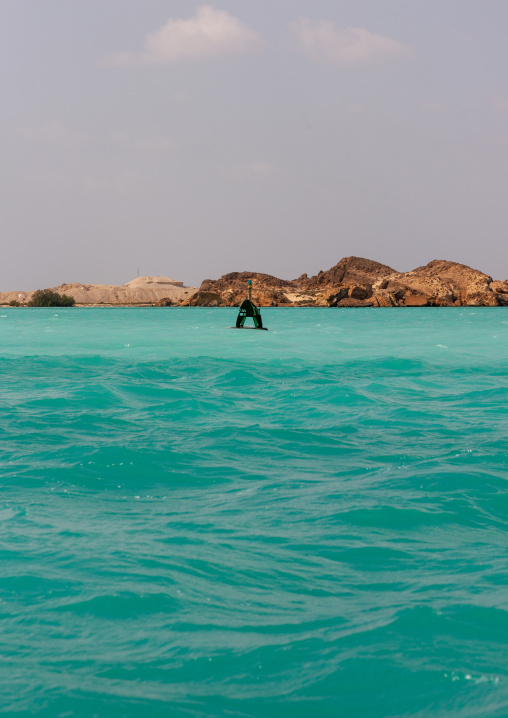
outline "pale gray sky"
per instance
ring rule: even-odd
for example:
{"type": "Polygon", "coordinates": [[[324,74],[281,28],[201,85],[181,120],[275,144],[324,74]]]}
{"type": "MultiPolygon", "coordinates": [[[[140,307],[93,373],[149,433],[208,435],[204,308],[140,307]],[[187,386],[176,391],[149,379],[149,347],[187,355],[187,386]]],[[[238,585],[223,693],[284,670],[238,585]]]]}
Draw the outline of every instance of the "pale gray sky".
{"type": "Polygon", "coordinates": [[[167,275],[191,284],[235,270],[263,271],[288,278],[329,268],[343,256],[360,254],[406,271],[437,257],[465,262],[503,279],[508,277],[508,73],[508,2],[491,0],[223,0],[204,5],[187,0],[0,0],[0,44],[2,56],[1,173],[2,188],[0,290],[29,289],[67,282],[124,283],[139,273],[167,275]]]}

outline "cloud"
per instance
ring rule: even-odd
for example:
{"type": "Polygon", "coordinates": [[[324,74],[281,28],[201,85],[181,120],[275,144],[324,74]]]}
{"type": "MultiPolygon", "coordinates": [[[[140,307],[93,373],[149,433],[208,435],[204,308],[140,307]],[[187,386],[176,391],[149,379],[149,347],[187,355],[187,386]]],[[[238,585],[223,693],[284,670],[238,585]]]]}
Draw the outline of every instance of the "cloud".
{"type": "Polygon", "coordinates": [[[143,188],[143,178],[138,174],[131,172],[123,172],[115,175],[90,176],[86,178],[84,184],[85,188],[88,192],[97,193],[128,194],[138,194],[143,188]]]}
{"type": "Polygon", "coordinates": [[[508,115],[508,97],[496,96],[491,99],[491,106],[496,114],[504,115],[508,115]]]}
{"type": "Polygon", "coordinates": [[[432,100],[428,100],[420,103],[421,108],[425,111],[431,113],[438,113],[442,110],[442,106],[439,102],[432,100]]]}
{"type": "Polygon", "coordinates": [[[232,167],[221,167],[221,174],[226,180],[241,181],[247,180],[252,178],[261,179],[267,178],[273,176],[277,169],[273,165],[265,161],[259,160],[257,161],[253,161],[245,164],[232,167]]]}
{"type": "Polygon", "coordinates": [[[41,125],[35,126],[23,126],[17,128],[17,134],[27,141],[36,144],[46,145],[55,148],[64,149],[75,148],[79,146],[87,144],[91,141],[91,137],[87,134],[75,131],[57,122],[52,122],[41,125]]]}
{"type": "Polygon", "coordinates": [[[178,91],[173,93],[172,98],[171,98],[173,103],[177,105],[182,105],[187,104],[190,100],[190,96],[185,93],[178,91]]]}
{"type": "Polygon", "coordinates": [[[357,103],[350,103],[347,108],[349,113],[354,115],[363,114],[364,110],[363,106],[357,103]]]}
{"type": "Polygon", "coordinates": [[[272,175],[275,170],[274,166],[267,162],[263,161],[255,161],[250,163],[248,167],[249,170],[252,175],[258,177],[267,177],[272,175]]]}
{"type": "Polygon", "coordinates": [[[453,29],[455,30],[452,30],[453,34],[457,37],[468,42],[475,42],[475,38],[471,35],[467,33],[457,29],[453,29]]]}
{"type": "Polygon", "coordinates": [[[90,135],[69,128],[57,122],[52,122],[34,126],[21,126],[17,128],[17,134],[27,142],[58,149],[74,149],[84,146],[88,148],[100,146],[105,142],[123,150],[132,150],[144,152],[152,152],[162,154],[175,152],[181,148],[181,144],[171,137],[161,134],[136,137],[123,132],[111,132],[101,138],[95,138],[90,135]]]}
{"type": "Polygon", "coordinates": [[[125,52],[105,57],[105,64],[119,66],[133,66],[163,64],[188,60],[217,57],[249,52],[256,49],[262,44],[258,34],[226,11],[217,10],[209,5],[200,6],[194,16],[188,19],[169,19],[167,23],[158,30],[147,36],[143,51],[136,53],[125,52]]]}
{"type": "Polygon", "coordinates": [[[363,28],[351,27],[344,30],[338,30],[333,23],[326,21],[314,23],[308,19],[303,18],[290,25],[291,32],[303,51],[314,61],[344,65],[361,65],[377,63],[402,57],[410,54],[410,48],[399,42],[388,37],[375,34],[363,28]]]}
{"type": "Polygon", "coordinates": [[[160,134],[142,137],[134,137],[122,132],[110,132],[107,139],[115,146],[123,149],[132,150],[136,150],[144,152],[153,152],[161,154],[174,152],[181,148],[181,145],[174,139],[165,135],[160,134]]]}

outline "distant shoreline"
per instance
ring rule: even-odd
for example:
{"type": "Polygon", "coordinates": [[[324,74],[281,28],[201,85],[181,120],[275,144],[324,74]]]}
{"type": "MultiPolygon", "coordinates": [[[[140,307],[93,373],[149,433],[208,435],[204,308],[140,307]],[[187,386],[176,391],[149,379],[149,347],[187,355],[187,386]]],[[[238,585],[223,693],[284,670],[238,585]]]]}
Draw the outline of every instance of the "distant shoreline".
{"type": "MultiPolygon", "coordinates": [[[[508,306],[508,280],[495,280],[489,275],[460,263],[444,260],[433,260],[426,265],[407,272],[400,272],[373,260],[353,256],[344,258],[331,268],[310,277],[306,274],[292,280],[284,280],[271,275],[255,272],[231,272],[215,280],[205,279],[199,288],[187,286],[181,281],[162,276],[139,277],[123,285],[62,284],[50,290],[72,297],[78,307],[143,307],[168,306],[238,307],[247,296],[248,281],[252,280],[252,301],[259,307],[339,307],[343,308],[396,307],[508,306]]],[[[0,305],[5,306],[14,303],[26,306],[34,293],[30,292],[0,292],[0,305]]]]}
{"type": "MultiPolygon", "coordinates": [[[[71,307],[31,307],[24,305],[18,307],[0,304],[0,309],[23,309],[52,310],[99,309],[149,309],[193,309],[197,308],[204,309],[238,309],[240,305],[215,306],[195,305],[176,305],[164,306],[152,304],[102,304],[98,305],[88,304],[77,304],[71,307]]],[[[273,306],[262,306],[263,312],[267,309],[317,309],[321,310],[332,309],[399,309],[484,309],[501,308],[508,305],[508,303],[504,305],[458,305],[438,306],[420,305],[416,306],[400,305],[397,307],[379,307],[365,304],[356,306],[338,306],[334,307],[322,305],[289,304],[273,306]]]]}

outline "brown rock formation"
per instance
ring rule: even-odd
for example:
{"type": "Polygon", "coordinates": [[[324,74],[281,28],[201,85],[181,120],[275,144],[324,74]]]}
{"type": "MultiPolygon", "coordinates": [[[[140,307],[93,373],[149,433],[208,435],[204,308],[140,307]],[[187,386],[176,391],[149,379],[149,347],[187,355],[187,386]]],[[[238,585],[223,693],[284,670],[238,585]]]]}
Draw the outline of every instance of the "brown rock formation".
{"type": "MultiPolygon", "coordinates": [[[[420,306],[426,305],[435,306],[452,306],[456,305],[471,306],[495,306],[499,304],[496,295],[489,286],[492,281],[491,277],[479,271],[458,263],[441,260],[433,260],[428,264],[406,273],[395,273],[383,279],[381,288],[393,292],[401,305],[420,306]]],[[[374,289],[379,288],[374,284],[374,289]]]]}
{"type": "Polygon", "coordinates": [[[337,307],[344,308],[350,308],[371,307],[375,305],[371,302],[363,301],[358,299],[352,298],[346,298],[338,302],[337,307]]]}
{"type": "Polygon", "coordinates": [[[443,260],[436,260],[409,272],[401,273],[386,265],[359,257],[346,257],[330,269],[312,277],[305,274],[294,280],[282,280],[270,275],[244,272],[227,274],[216,280],[204,280],[199,291],[183,304],[207,306],[239,306],[246,295],[248,279],[253,281],[252,300],[260,306],[264,306],[385,307],[407,306],[412,307],[435,306],[493,306],[508,305],[508,281],[493,282],[490,276],[462,264],[443,260]]]}
{"type": "Polygon", "coordinates": [[[309,288],[321,285],[338,285],[371,284],[385,276],[395,273],[395,270],[387,266],[371,260],[353,256],[341,259],[335,266],[325,272],[321,271],[315,276],[308,279],[304,279],[300,278],[301,285],[309,288]]]}
{"type": "Polygon", "coordinates": [[[504,294],[508,295],[508,281],[493,281],[490,285],[491,290],[495,292],[500,294],[504,294]]]}
{"type": "Polygon", "coordinates": [[[294,292],[294,282],[280,279],[266,274],[242,272],[234,272],[223,276],[217,280],[204,280],[198,292],[192,296],[186,304],[193,306],[240,306],[246,295],[247,280],[252,279],[253,283],[252,298],[253,302],[259,306],[276,306],[293,302],[287,299],[285,292],[294,292]]]}

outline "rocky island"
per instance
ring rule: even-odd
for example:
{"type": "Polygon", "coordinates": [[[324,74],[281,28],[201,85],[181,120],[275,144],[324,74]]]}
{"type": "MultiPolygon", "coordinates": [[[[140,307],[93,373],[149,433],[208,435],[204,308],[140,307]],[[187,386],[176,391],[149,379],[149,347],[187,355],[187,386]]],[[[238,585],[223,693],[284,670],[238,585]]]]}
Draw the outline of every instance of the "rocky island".
{"type": "Polygon", "coordinates": [[[353,256],[341,259],[334,267],[309,278],[305,273],[295,280],[282,280],[267,274],[240,272],[227,274],[216,280],[205,279],[198,291],[181,304],[192,306],[238,306],[244,297],[246,284],[249,278],[253,280],[252,300],[260,306],[374,307],[473,306],[508,306],[508,281],[495,281],[488,275],[459,263],[443,260],[436,260],[408,272],[399,272],[390,267],[371,260],[353,256]]]}
{"type": "MultiPolygon", "coordinates": [[[[140,277],[120,286],[72,283],[50,288],[74,298],[78,306],[108,306],[201,306],[214,307],[239,306],[245,297],[248,279],[253,279],[252,300],[259,306],[372,307],[397,307],[508,306],[508,281],[494,281],[491,276],[462,264],[444,260],[434,260],[409,272],[400,272],[386,265],[367,259],[353,256],[341,259],[334,267],[310,277],[306,273],[294,280],[285,280],[266,274],[254,272],[233,272],[216,279],[205,279],[199,288],[186,286],[181,282],[163,276],[140,277]]],[[[0,304],[7,305],[13,302],[25,305],[33,295],[33,291],[14,291],[0,293],[0,304]]]]}

